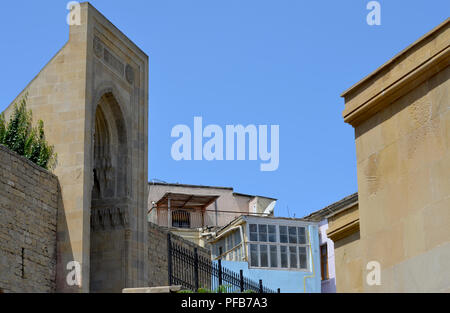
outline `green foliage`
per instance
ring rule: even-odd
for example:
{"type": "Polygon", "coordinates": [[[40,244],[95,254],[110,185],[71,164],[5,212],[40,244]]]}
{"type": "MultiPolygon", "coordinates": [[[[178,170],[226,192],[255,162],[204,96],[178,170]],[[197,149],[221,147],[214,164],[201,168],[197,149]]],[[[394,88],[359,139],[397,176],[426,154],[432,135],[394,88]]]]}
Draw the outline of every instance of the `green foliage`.
{"type": "MultiPolygon", "coordinates": [[[[185,294],[198,293],[229,293],[229,291],[228,291],[231,286],[232,285],[222,285],[220,286],[214,290],[212,290],[205,288],[200,288],[195,292],[191,290],[182,290],[177,293],[181,293],[185,294]]],[[[247,290],[243,292],[241,293],[256,293],[255,291],[251,290],[247,290]]],[[[235,291],[231,293],[240,293],[239,291],[235,291]]]]}
{"type": "Polygon", "coordinates": [[[6,123],[4,114],[0,114],[0,143],[19,154],[22,155],[30,160],[34,163],[46,169],[51,170],[56,166],[57,160],[57,155],[54,151],[54,147],[49,145],[45,139],[44,124],[42,120],[38,120],[38,125],[35,127],[32,126],[32,111],[27,111],[26,107],[27,99],[27,94],[21,100],[18,106],[16,103],[14,106],[14,111],[10,119],[9,123],[6,123]]]}

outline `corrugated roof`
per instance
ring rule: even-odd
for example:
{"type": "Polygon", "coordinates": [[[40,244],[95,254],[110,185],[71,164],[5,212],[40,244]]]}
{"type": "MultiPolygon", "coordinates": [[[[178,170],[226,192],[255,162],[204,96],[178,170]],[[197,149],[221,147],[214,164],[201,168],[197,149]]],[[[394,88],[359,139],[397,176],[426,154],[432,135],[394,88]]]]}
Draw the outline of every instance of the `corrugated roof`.
{"type": "Polygon", "coordinates": [[[358,193],[355,193],[351,195],[346,197],[341,200],[330,205],[322,209],[312,213],[309,215],[303,218],[304,219],[312,221],[321,221],[327,216],[338,211],[339,210],[348,206],[354,204],[358,202],[358,193]]]}

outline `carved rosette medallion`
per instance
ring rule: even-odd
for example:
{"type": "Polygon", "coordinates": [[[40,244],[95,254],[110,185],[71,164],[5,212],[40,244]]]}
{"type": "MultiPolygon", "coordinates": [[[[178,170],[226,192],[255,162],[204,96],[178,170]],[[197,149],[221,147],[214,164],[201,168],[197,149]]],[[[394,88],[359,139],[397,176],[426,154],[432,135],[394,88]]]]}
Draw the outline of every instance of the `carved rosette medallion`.
{"type": "Polygon", "coordinates": [[[93,45],[95,55],[99,58],[102,58],[103,56],[103,46],[100,39],[97,36],[96,38],[95,36],[93,45]]]}
{"type": "Polygon", "coordinates": [[[127,63],[125,71],[125,75],[126,79],[129,84],[133,84],[134,82],[134,71],[132,67],[128,64],[127,63]]]}

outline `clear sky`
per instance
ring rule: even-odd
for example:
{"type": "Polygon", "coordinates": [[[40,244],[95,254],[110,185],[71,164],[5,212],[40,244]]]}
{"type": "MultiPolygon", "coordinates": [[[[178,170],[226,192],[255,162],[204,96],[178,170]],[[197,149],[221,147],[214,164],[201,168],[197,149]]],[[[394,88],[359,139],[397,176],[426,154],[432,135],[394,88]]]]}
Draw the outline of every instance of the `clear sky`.
{"type": "MultiPolygon", "coordinates": [[[[448,17],[450,12],[450,0],[419,1],[381,0],[381,26],[369,26],[366,21],[368,0],[341,1],[295,0],[131,0],[125,1],[93,0],[90,2],[150,56],[149,105],[149,180],[155,178],[169,182],[234,187],[236,192],[269,196],[279,199],[275,215],[301,217],[357,191],[356,163],[353,127],[343,122],[344,101],[339,97],[342,92],[366,76],[448,17]],[[204,124],[230,125],[243,124],[280,125],[280,163],[277,172],[260,172],[260,161],[173,161],[170,149],[175,140],[169,135],[176,124],[193,125],[194,116],[202,116],[204,124]]],[[[63,45],[68,38],[66,1],[46,1],[4,1],[0,10],[2,74],[0,78],[0,112],[4,109],[63,45]]]]}

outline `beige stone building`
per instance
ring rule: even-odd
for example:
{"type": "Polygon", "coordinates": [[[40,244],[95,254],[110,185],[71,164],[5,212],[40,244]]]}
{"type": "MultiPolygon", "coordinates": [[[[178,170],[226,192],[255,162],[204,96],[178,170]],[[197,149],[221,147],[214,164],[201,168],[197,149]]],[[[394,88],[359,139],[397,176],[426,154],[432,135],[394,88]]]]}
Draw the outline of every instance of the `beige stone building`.
{"type": "Polygon", "coordinates": [[[345,100],[344,120],[355,128],[355,135],[359,197],[358,206],[334,217],[336,224],[353,223],[354,228],[359,218],[359,241],[355,232],[344,240],[343,244],[339,246],[339,231],[330,229],[330,235],[337,240],[336,255],[339,249],[347,250],[345,265],[336,261],[338,292],[364,291],[369,292],[450,292],[450,273],[448,266],[450,259],[450,83],[450,18],[442,23],[364,79],[343,93],[345,100]],[[381,284],[370,286],[366,280],[366,265],[372,261],[380,262],[381,270],[381,284]],[[338,279],[344,272],[346,276],[345,281],[338,279]]]}
{"type": "Polygon", "coordinates": [[[358,209],[358,195],[356,194],[347,198],[346,201],[339,201],[333,205],[333,212],[327,216],[328,224],[327,237],[334,241],[334,257],[336,273],[336,292],[363,292],[363,270],[364,266],[362,260],[362,255],[360,239],[359,210],[358,209]]]}
{"type": "MultiPolygon", "coordinates": [[[[55,171],[61,185],[62,205],[58,214],[57,281],[57,291],[120,291],[126,287],[148,286],[147,251],[147,211],[148,99],[148,56],[143,52],[89,3],[81,3],[79,15],[80,25],[70,25],[69,40],[22,92],[16,100],[28,93],[28,108],[32,109],[35,119],[43,119],[48,142],[53,144],[58,155],[58,164],[55,171]],[[66,282],[67,264],[73,261],[81,263],[81,286],[69,286],[66,282]]],[[[6,108],[6,117],[11,114],[13,106],[6,108]]]]}

